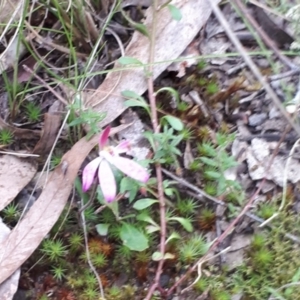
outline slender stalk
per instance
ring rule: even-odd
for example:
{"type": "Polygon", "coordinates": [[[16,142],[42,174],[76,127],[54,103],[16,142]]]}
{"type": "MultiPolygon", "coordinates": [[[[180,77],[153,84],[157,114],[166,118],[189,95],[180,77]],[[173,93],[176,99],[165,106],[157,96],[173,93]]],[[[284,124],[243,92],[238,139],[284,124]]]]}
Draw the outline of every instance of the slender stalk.
{"type": "MultiPolygon", "coordinates": [[[[151,34],[150,39],[149,69],[148,70],[149,74],[148,81],[148,93],[151,111],[151,120],[154,132],[155,133],[159,133],[160,128],[159,128],[157,112],[156,103],[156,96],[154,92],[153,66],[155,56],[155,48],[156,26],[156,21],[158,5],[158,1],[154,0],[152,5],[153,13],[153,17],[151,34]]],[[[160,252],[162,257],[164,257],[165,251],[166,230],[165,207],[165,203],[163,187],[162,169],[160,164],[156,162],[155,166],[157,181],[158,197],[160,209],[160,252]]],[[[161,275],[164,263],[164,259],[161,259],[158,264],[155,277],[153,283],[149,289],[145,300],[150,300],[153,293],[159,286],[160,275],[161,275]]]]}

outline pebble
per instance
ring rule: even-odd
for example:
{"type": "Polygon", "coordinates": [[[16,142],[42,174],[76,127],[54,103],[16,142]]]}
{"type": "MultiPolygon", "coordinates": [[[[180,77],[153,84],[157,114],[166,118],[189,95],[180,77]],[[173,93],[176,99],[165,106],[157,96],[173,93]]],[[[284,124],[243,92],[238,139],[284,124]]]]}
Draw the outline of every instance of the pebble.
{"type": "Polygon", "coordinates": [[[162,274],[160,277],[160,281],[159,279],[160,285],[162,287],[166,287],[168,285],[170,278],[170,276],[166,274],[162,274]]]}
{"type": "Polygon", "coordinates": [[[258,114],[254,114],[249,117],[249,121],[248,125],[253,127],[261,125],[267,118],[267,114],[265,113],[256,113],[258,114]]]}
{"type": "Polygon", "coordinates": [[[269,114],[269,118],[271,119],[275,118],[280,117],[281,114],[277,108],[273,106],[270,110],[269,114]]]}

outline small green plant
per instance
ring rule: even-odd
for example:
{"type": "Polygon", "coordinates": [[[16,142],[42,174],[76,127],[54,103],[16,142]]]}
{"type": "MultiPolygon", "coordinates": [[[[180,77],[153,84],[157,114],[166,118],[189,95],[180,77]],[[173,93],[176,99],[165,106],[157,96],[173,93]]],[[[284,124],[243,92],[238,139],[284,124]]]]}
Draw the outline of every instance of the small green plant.
{"type": "Polygon", "coordinates": [[[218,84],[215,82],[209,82],[206,86],[206,91],[209,95],[213,95],[217,93],[219,90],[218,84]]]}
{"type": "Polygon", "coordinates": [[[116,253],[117,253],[117,256],[124,258],[122,259],[130,260],[133,256],[134,253],[126,246],[125,245],[122,245],[118,246],[116,253]]]}
{"type": "Polygon", "coordinates": [[[18,218],[20,214],[20,211],[18,209],[18,205],[11,203],[2,211],[4,219],[8,222],[16,221],[18,218]]]}
{"type": "Polygon", "coordinates": [[[95,213],[95,209],[92,207],[88,207],[84,210],[84,214],[86,222],[93,222],[97,220],[98,218],[98,217],[95,213]]]}
{"type": "Polygon", "coordinates": [[[62,266],[54,266],[52,269],[53,277],[58,280],[61,281],[62,281],[62,280],[65,276],[65,274],[67,270],[62,268],[62,266]]]}
{"type": "Polygon", "coordinates": [[[214,196],[216,196],[218,191],[217,188],[217,184],[213,181],[211,182],[207,182],[204,187],[204,191],[209,195],[214,196]]]}
{"type": "Polygon", "coordinates": [[[265,247],[262,247],[262,248],[254,252],[251,258],[251,263],[252,261],[253,266],[255,266],[256,270],[261,271],[262,268],[268,267],[268,266],[273,260],[273,255],[271,251],[265,247]]]}
{"type": "Polygon", "coordinates": [[[182,102],[182,101],[178,103],[177,107],[178,111],[182,112],[186,111],[189,107],[189,106],[186,102],[182,102]]]}
{"type": "Polygon", "coordinates": [[[261,203],[258,208],[258,212],[257,215],[266,220],[273,216],[277,210],[276,206],[272,203],[261,203]]]}
{"type": "Polygon", "coordinates": [[[30,102],[25,105],[25,114],[26,114],[29,121],[31,122],[35,122],[39,121],[41,114],[41,109],[36,105],[32,102],[30,102]]]}
{"type": "Polygon", "coordinates": [[[87,135],[88,139],[95,134],[99,133],[99,129],[100,130],[98,125],[100,121],[101,121],[105,118],[105,114],[97,112],[92,109],[83,109],[81,103],[80,105],[80,100],[76,99],[75,103],[70,106],[71,112],[72,112],[68,122],[69,127],[75,127],[84,125],[88,125],[90,129],[87,135]]]}
{"type": "Polygon", "coordinates": [[[72,233],[68,239],[68,240],[70,247],[71,251],[75,252],[82,248],[83,244],[83,235],[75,232],[76,233],[72,233]]]}
{"type": "Polygon", "coordinates": [[[201,156],[212,157],[218,156],[217,155],[217,151],[215,146],[210,142],[204,142],[202,143],[197,145],[197,147],[198,151],[201,156]]]}
{"type": "Polygon", "coordinates": [[[251,244],[251,249],[256,250],[260,249],[265,246],[266,242],[264,235],[260,234],[255,234],[253,237],[251,244]]]}
{"type": "Polygon", "coordinates": [[[199,215],[199,223],[203,229],[208,228],[208,229],[212,227],[215,223],[216,217],[216,213],[210,208],[204,207],[206,208],[201,209],[199,215]]]}
{"type": "Polygon", "coordinates": [[[231,134],[216,133],[216,146],[209,142],[204,142],[198,145],[199,158],[203,165],[203,177],[210,182],[208,186],[204,188],[209,194],[214,194],[217,196],[223,195],[224,196],[228,196],[228,200],[232,199],[240,203],[244,198],[241,187],[238,182],[232,179],[227,175],[230,169],[237,166],[237,162],[236,162],[234,157],[228,154],[227,149],[234,139],[235,135],[231,134]],[[217,186],[213,187],[213,182],[217,186]]]}
{"type": "Polygon", "coordinates": [[[188,141],[192,138],[193,134],[193,130],[190,129],[185,127],[185,128],[182,129],[180,133],[181,133],[182,137],[183,142],[184,141],[188,141]]]}
{"type": "Polygon", "coordinates": [[[114,285],[107,290],[108,297],[110,297],[112,299],[118,299],[119,296],[120,298],[122,291],[118,286],[114,285]]]}
{"type": "Polygon", "coordinates": [[[110,210],[107,206],[101,213],[100,218],[101,223],[112,224],[116,222],[116,218],[114,214],[111,209],[110,210]]]}
{"type": "Polygon", "coordinates": [[[207,62],[204,60],[200,60],[198,64],[197,65],[197,69],[200,70],[204,69],[207,65],[207,62]]]}
{"type": "Polygon", "coordinates": [[[205,277],[201,277],[193,286],[193,287],[196,291],[201,293],[205,291],[208,287],[208,281],[205,277]]]}
{"type": "Polygon", "coordinates": [[[81,255],[79,256],[79,260],[85,263],[88,263],[88,256],[86,252],[85,252],[81,253],[81,255]]]}
{"type": "Polygon", "coordinates": [[[97,285],[98,284],[97,279],[94,274],[89,271],[86,271],[84,275],[84,279],[85,283],[88,288],[95,288],[97,285]]]}
{"type": "Polygon", "coordinates": [[[87,288],[83,290],[82,295],[84,300],[93,300],[97,299],[98,296],[99,298],[99,292],[94,288],[87,288]]]}
{"type": "Polygon", "coordinates": [[[69,276],[65,279],[67,279],[67,282],[68,286],[69,286],[74,289],[81,288],[85,285],[84,279],[81,277],[76,276],[76,277],[69,276]]]}
{"type": "Polygon", "coordinates": [[[197,202],[193,199],[191,198],[181,200],[180,198],[177,203],[176,207],[180,215],[187,217],[191,215],[193,215],[197,213],[197,209],[199,206],[197,202]]]}
{"type": "Polygon", "coordinates": [[[59,156],[53,155],[51,159],[51,167],[54,168],[58,166],[61,162],[61,157],[59,156]]]}
{"type": "Polygon", "coordinates": [[[141,251],[143,252],[138,252],[136,255],[136,261],[142,263],[148,263],[151,259],[151,254],[146,251],[141,251]]]}
{"type": "Polygon", "coordinates": [[[117,239],[121,236],[120,235],[122,228],[120,224],[116,223],[115,225],[111,226],[108,232],[108,235],[112,238],[117,239]]]}
{"type": "Polygon", "coordinates": [[[183,134],[175,134],[174,129],[168,127],[166,124],[163,129],[163,132],[154,134],[146,131],[145,135],[148,139],[153,149],[156,149],[154,156],[153,161],[168,165],[175,164],[176,168],[180,166],[177,156],[181,156],[181,151],[177,148],[179,144],[183,139],[183,134]],[[159,145],[157,149],[156,144],[159,145]]]}
{"type": "Polygon", "coordinates": [[[181,262],[185,264],[189,264],[193,262],[197,259],[198,259],[206,253],[209,247],[209,245],[204,239],[201,235],[195,235],[189,239],[178,245],[179,249],[178,248],[179,254],[179,258],[181,262]]]}
{"type": "Polygon", "coordinates": [[[212,292],[212,299],[215,300],[230,300],[231,298],[230,294],[225,291],[216,291],[212,292]]]}
{"type": "Polygon", "coordinates": [[[65,256],[67,252],[66,247],[61,240],[55,240],[47,239],[42,243],[42,246],[41,250],[47,257],[50,261],[57,261],[65,256]]]}
{"type": "Polygon", "coordinates": [[[103,266],[107,265],[108,261],[105,255],[101,253],[97,253],[99,254],[93,254],[91,255],[91,259],[92,263],[95,267],[100,268],[105,267],[103,266]]]}
{"type": "Polygon", "coordinates": [[[8,145],[12,143],[13,141],[13,134],[7,129],[2,129],[4,130],[0,130],[0,144],[4,145],[8,145]]]}

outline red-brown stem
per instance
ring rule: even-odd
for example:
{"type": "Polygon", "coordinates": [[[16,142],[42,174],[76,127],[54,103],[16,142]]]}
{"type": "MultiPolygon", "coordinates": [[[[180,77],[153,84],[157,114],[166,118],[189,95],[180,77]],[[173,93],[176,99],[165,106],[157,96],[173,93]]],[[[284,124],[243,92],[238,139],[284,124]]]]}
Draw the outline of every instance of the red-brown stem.
{"type": "MultiPolygon", "coordinates": [[[[157,5],[157,0],[154,0],[152,5],[153,13],[153,17],[151,37],[150,45],[149,66],[148,89],[148,93],[151,111],[151,119],[154,133],[159,133],[159,128],[157,112],[156,105],[156,96],[154,92],[153,67],[155,52],[156,21],[157,5]]],[[[165,251],[166,229],[165,208],[165,203],[163,187],[163,182],[161,165],[157,163],[155,165],[157,181],[158,197],[160,209],[160,252],[163,258],[164,257],[165,251]]],[[[153,293],[159,285],[160,276],[162,272],[164,261],[165,260],[161,259],[158,264],[153,284],[150,287],[147,294],[145,300],[150,300],[153,293]]],[[[156,149],[153,150],[156,151],[156,149]]]]}

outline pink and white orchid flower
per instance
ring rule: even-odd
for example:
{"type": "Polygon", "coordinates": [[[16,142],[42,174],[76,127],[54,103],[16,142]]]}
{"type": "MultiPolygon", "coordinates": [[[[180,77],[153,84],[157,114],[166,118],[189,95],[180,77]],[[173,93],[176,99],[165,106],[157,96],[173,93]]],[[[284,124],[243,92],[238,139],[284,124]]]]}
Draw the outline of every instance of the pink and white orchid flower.
{"type": "Polygon", "coordinates": [[[141,182],[146,183],[150,177],[146,169],[137,163],[130,159],[119,156],[119,154],[124,153],[129,149],[129,141],[124,141],[120,142],[116,147],[106,146],[109,136],[110,130],[109,126],[103,130],[100,137],[99,144],[100,151],[99,152],[99,156],[93,160],[84,168],[82,176],[83,187],[83,191],[86,192],[91,186],[94,180],[97,170],[98,172],[98,178],[101,189],[104,197],[107,202],[111,202],[116,198],[117,189],[116,182],[110,164],[114,166],[128,176],[136,180],[141,182]]]}

